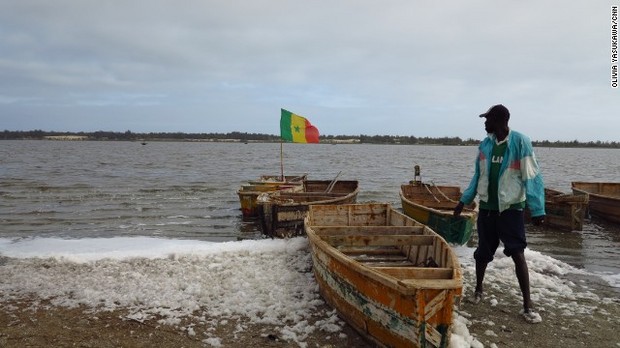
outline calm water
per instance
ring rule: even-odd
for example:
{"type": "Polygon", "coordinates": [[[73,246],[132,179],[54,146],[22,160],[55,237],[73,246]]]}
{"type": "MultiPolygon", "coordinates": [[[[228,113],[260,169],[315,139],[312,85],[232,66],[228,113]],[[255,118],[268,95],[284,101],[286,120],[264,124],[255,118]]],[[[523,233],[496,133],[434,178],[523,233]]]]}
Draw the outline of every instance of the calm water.
{"type": "MultiPolygon", "coordinates": [[[[0,141],[0,238],[60,237],[71,238],[127,236],[145,236],[222,241],[261,237],[257,224],[242,221],[236,189],[244,182],[264,174],[280,174],[280,144],[206,143],[154,142],[145,145],[135,142],[0,141]]],[[[284,144],[284,168],[287,175],[308,173],[310,178],[331,180],[341,171],[339,178],[360,180],[361,191],[357,201],[390,202],[399,207],[398,187],[412,178],[414,164],[422,166],[422,180],[465,187],[471,178],[476,147],[401,146],[379,145],[324,145],[284,144]]],[[[530,247],[581,268],[620,273],[620,226],[592,219],[581,232],[563,232],[529,228],[530,247]]],[[[599,149],[545,149],[536,149],[547,186],[569,193],[571,181],[620,181],[620,151],[599,149]]]]}

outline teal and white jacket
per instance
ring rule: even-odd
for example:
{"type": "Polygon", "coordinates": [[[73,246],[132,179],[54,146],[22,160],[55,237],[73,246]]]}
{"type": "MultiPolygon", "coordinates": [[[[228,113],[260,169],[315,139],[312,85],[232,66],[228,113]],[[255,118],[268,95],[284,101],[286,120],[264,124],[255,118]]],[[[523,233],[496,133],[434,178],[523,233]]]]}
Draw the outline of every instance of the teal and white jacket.
{"type": "MultiPolygon", "coordinates": [[[[507,147],[501,167],[499,175],[498,195],[499,209],[500,213],[508,208],[513,204],[525,202],[530,210],[532,216],[540,216],[545,215],[545,206],[544,183],[533,150],[530,139],[526,136],[518,132],[510,130],[507,139],[507,147]]],[[[479,153],[475,163],[475,173],[469,185],[459,200],[465,204],[471,204],[477,194],[481,201],[488,201],[489,176],[491,164],[490,158],[496,138],[494,134],[490,134],[487,138],[482,141],[479,146],[479,153]]]]}

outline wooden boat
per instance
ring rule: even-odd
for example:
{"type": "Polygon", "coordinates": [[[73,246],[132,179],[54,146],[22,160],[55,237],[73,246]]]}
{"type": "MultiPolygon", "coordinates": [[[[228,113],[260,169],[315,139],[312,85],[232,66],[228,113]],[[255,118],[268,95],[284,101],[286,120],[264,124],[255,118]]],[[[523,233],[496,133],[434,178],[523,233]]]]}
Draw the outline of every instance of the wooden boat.
{"type": "Polygon", "coordinates": [[[256,200],[259,195],[266,192],[281,190],[299,191],[303,189],[303,181],[306,180],[307,175],[304,175],[297,176],[285,176],[283,181],[281,176],[275,176],[263,175],[257,180],[250,180],[247,184],[243,184],[237,192],[240,202],[243,219],[253,219],[258,218],[258,206],[256,200]]]}
{"type": "MultiPolygon", "coordinates": [[[[554,189],[545,188],[545,208],[546,214],[544,224],[553,227],[570,231],[576,230],[578,231],[582,230],[588,203],[588,195],[564,193],[554,189]]],[[[526,208],[526,221],[531,222],[531,215],[529,209],[526,208]]]]}
{"type": "Polygon", "coordinates": [[[620,223],[620,183],[608,182],[572,182],[572,190],[574,194],[588,195],[588,209],[590,214],[615,223],[620,223]]]}
{"type": "Polygon", "coordinates": [[[407,184],[401,185],[400,194],[402,209],[405,215],[409,216],[421,223],[427,225],[444,238],[447,242],[462,245],[468,242],[472,234],[473,229],[476,224],[476,220],[477,214],[475,210],[476,206],[475,203],[465,207],[459,217],[453,217],[454,209],[458,202],[461,196],[461,189],[457,186],[439,186],[432,184],[428,184],[415,180],[407,184]]]}
{"type": "Polygon", "coordinates": [[[303,221],[310,205],[321,204],[340,204],[355,203],[359,190],[359,186],[358,181],[346,180],[305,180],[303,184],[303,190],[299,191],[287,191],[283,190],[279,191],[269,192],[259,196],[257,200],[259,207],[259,216],[264,234],[273,237],[284,238],[303,234],[303,221]]]}
{"type": "Polygon", "coordinates": [[[462,293],[462,272],[458,258],[445,240],[431,229],[394,209],[388,204],[371,203],[346,205],[312,205],[305,221],[305,229],[311,248],[314,274],[322,297],[353,327],[377,346],[392,347],[447,347],[449,339],[454,304],[458,302],[462,293]]]}

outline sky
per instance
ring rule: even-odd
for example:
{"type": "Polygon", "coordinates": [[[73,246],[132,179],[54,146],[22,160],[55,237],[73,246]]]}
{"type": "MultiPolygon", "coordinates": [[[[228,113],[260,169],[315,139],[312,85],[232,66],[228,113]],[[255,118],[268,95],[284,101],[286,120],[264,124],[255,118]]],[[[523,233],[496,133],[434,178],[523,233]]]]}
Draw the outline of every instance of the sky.
{"type": "Polygon", "coordinates": [[[501,1],[481,0],[445,2],[415,0],[371,1],[186,0],[182,1],[0,0],[0,130],[99,131],[223,133],[234,132],[278,134],[281,107],[309,119],[323,135],[396,135],[424,137],[455,137],[479,139],[485,136],[483,120],[477,117],[492,105],[502,103],[511,110],[510,126],[537,140],[620,141],[620,89],[611,87],[611,6],[618,1],[604,0],[595,2],[547,0],[501,1]]]}
{"type": "MultiPolygon", "coordinates": [[[[319,310],[321,299],[311,269],[311,260],[307,238],[250,240],[218,243],[200,241],[121,237],[77,240],[42,238],[12,240],[0,238],[0,257],[5,256],[0,272],[0,303],[33,295],[49,300],[53,306],[72,307],[80,305],[100,311],[129,309],[128,319],[140,322],[159,318],[158,323],[168,324],[199,339],[207,346],[222,347],[232,337],[220,337],[210,332],[198,334],[192,325],[185,327],[179,319],[191,317],[208,327],[235,317],[245,318],[249,323],[274,325],[279,331],[277,336],[304,348],[309,337],[317,334],[333,336],[336,347],[344,324],[334,311],[319,310]],[[204,317],[216,319],[205,324],[204,317]]],[[[526,248],[533,300],[539,307],[561,311],[563,317],[572,318],[576,321],[595,312],[606,313],[605,308],[614,304],[614,299],[597,295],[589,284],[570,281],[570,274],[591,274],[538,252],[526,248]]],[[[521,298],[514,275],[514,263],[498,249],[492,266],[487,271],[485,281],[504,290],[504,296],[485,299],[500,317],[506,315],[509,302],[521,298]]],[[[494,340],[496,330],[502,330],[490,318],[474,319],[464,311],[455,309],[449,348],[481,348],[485,346],[468,331],[472,322],[478,320],[486,327],[485,340],[491,340],[490,348],[503,344],[494,340]]],[[[473,247],[453,246],[463,269],[465,295],[470,294],[474,285],[473,247]]],[[[620,274],[599,274],[613,287],[620,287],[620,274]]],[[[588,333],[577,329],[572,334],[588,342],[588,333]]]]}

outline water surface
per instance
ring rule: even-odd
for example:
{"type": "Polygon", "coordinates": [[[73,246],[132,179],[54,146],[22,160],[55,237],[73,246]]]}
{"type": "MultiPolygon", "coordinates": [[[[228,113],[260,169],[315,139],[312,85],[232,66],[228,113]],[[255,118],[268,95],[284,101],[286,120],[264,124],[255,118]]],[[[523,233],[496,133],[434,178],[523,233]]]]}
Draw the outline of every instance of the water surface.
{"type": "MultiPolygon", "coordinates": [[[[151,142],[146,145],[132,142],[0,141],[0,238],[60,237],[73,238],[135,236],[222,241],[261,237],[257,223],[242,221],[236,189],[244,182],[264,174],[280,174],[281,144],[269,143],[151,142]]],[[[423,181],[466,187],[472,175],[477,147],[459,146],[284,144],[282,148],[282,161],[285,175],[308,173],[309,178],[329,180],[334,178],[359,180],[361,191],[357,201],[389,202],[400,208],[399,185],[413,179],[413,165],[421,165],[423,181]]],[[[592,219],[581,232],[565,232],[530,227],[528,233],[530,248],[543,252],[577,267],[603,272],[620,273],[620,226],[592,219]]],[[[571,181],[619,181],[620,163],[616,149],[575,149],[537,148],[537,154],[547,186],[569,193],[571,181]]]]}

